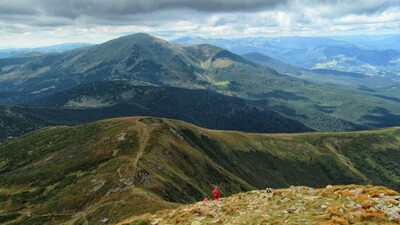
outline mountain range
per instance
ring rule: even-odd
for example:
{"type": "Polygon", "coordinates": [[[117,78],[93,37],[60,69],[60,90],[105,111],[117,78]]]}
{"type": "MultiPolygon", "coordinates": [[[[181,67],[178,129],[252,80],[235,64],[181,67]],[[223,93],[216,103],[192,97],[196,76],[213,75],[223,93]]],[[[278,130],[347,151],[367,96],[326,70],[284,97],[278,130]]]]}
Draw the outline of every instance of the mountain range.
{"type": "Polygon", "coordinates": [[[346,72],[359,73],[370,76],[375,76],[384,77],[399,81],[400,67],[399,61],[400,57],[400,50],[396,41],[399,40],[399,36],[385,36],[339,37],[335,39],[335,37],[286,37],[266,38],[262,37],[256,38],[224,39],[198,38],[185,37],[172,41],[176,43],[189,45],[192,44],[202,44],[206,43],[216,45],[227,49],[238,54],[247,54],[253,52],[258,52],[292,65],[307,69],[331,69],[346,72]]]}
{"type": "Polygon", "coordinates": [[[1,124],[13,124],[2,129],[2,138],[17,136],[37,128],[49,125],[70,125],[119,116],[128,116],[149,115],[186,120],[205,127],[221,129],[232,129],[253,132],[290,132],[310,130],[349,130],[370,129],[400,124],[400,107],[397,95],[396,83],[390,82],[385,86],[373,86],[374,80],[369,79],[366,83],[363,76],[329,70],[311,71],[303,69],[260,55],[246,55],[242,57],[222,48],[206,44],[188,46],[173,44],[147,34],[139,33],[118,38],[101,44],[59,53],[53,53],[35,56],[0,59],[0,101],[3,106],[1,114],[1,124]],[[219,100],[200,104],[199,108],[207,112],[195,114],[189,105],[197,99],[211,98],[219,100]],[[357,83],[353,85],[342,85],[344,77],[357,83]],[[332,83],[323,81],[325,77],[332,80],[341,76],[340,82],[332,83]],[[243,115],[247,118],[254,118],[253,122],[245,122],[243,115]],[[138,92],[133,89],[141,90],[141,96],[130,96],[138,92]],[[159,100],[164,94],[170,97],[159,100]],[[233,113],[222,115],[225,110],[233,113]],[[236,104],[230,104],[233,100],[236,104]],[[14,124],[18,120],[22,122],[14,124]]]}
{"type": "Polygon", "coordinates": [[[11,58],[20,57],[18,58],[26,57],[30,55],[37,55],[51,53],[59,53],[79,48],[91,46],[93,44],[83,43],[65,43],[67,44],[62,44],[49,46],[34,48],[15,48],[1,49],[0,52],[0,58],[11,58]]]}

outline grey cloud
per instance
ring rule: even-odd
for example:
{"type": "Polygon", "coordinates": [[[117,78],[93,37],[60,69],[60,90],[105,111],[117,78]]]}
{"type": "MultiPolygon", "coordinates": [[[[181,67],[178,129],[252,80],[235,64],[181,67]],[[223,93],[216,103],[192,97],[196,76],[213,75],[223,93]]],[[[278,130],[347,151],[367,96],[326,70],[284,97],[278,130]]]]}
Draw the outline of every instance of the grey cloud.
{"type": "Polygon", "coordinates": [[[378,29],[393,32],[398,31],[399,17],[392,15],[400,11],[400,0],[0,0],[0,32],[2,36],[1,44],[5,46],[4,42],[12,42],[18,38],[23,42],[30,37],[36,35],[41,38],[50,36],[55,38],[60,37],[75,37],[86,35],[85,38],[100,37],[113,37],[134,32],[148,32],[163,36],[196,35],[215,36],[268,35],[313,34],[332,33],[345,34],[347,28],[360,33],[370,28],[376,17],[379,24],[378,29]],[[390,9],[390,17],[385,16],[388,9],[390,9]],[[364,15],[362,16],[348,16],[350,15],[364,15]],[[20,35],[26,33],[27,37],[20,35]]]}
{"type": "Polygon", "coordinates": [[[321,6],[329,7],[330,8],[329,12],[324,15],[328,18],[335,18],[351,14],[354,14],[358,15],[362,14],[366,15],[370,15],[384,11],[392,7],[400,7],[400,4],[398,0],[299,0],[296,2],[310,7],[321,6]]]}
{"type": "Polygon", "coordinates": [[[206,12],[235,12],[239,11],[243,12],[264,10],[269,8],[273,8],[282,4],[286,4],[288,0],[202,0],[191,1],[185,0],[100,0],[68,0],[63,1],[45,0],[16,0],[1,4],[0,14],[11,13],[20,14],[31,13],[35,14],[40,13],[55,16],[75,18],[81,15],[100,16],[99,14],[114,15],[138,14],[164,10],[180,8],[206,12]]]}
{"type": "MultiPolygon", "coordinates": [[[[160,20],[172,20],[176,19],[185,20],[192,20],[214,13],[222,12],[227,13],[246,13],[278,9],[284,11],[289,11],[301,15],[303,9],[321,5],[331,8],[321,16],[330,19],[337,18],[349,14],[370,14],[382,11],[394,6],[399,6],[398,0],[371,0],[367,1],[363,0],[64,0],[60,1],[50,0],[4,0],[0,2],[0,16],[3,21],[18,21],[22,23],[35,26],[56,26],[59,22],[60,26],[71,24],[75,22],[81,23],[115,25],[135,24],[139,22],[144,24],[160,20]],[[38,17],[40,21],[26,20],[25,18],[30,15],[34,17],[38,17]],[[43,18],[47,18],[48,22],[43,18]]],[[[223,24],[229,22],[221,20],[217,25],[223,24]]],[[[307,22],[305,17],[302,22],[307,22]]]]}
{"type": "Polygon", "coordinates": [[[33,26],[56,26],[58,22],[60,26],[71,25],[75,22],[84,24],[121,25],[142,23],[143,24],[150,24],[154,21],[163,20],[171,20],[178,19],[191,20],[195,17],[199,18],[204,15],[199,14],[219,12],[251,12],[277,8],[281,4],[286,4],[288,0],[195,0],[191,1],[187,0],[64,0],[60,1],[48,0],[15,0],[7,1],[0,1],[0,20],[12,22],[17,22],[33,26]],[[30,15],[33,18],[27,20],[30,15]]]}

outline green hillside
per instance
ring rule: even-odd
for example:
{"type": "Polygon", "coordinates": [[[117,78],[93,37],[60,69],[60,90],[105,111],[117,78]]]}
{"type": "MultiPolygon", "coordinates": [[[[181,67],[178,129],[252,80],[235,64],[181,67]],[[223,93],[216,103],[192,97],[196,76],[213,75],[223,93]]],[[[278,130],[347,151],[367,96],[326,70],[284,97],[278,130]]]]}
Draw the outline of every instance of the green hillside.
{"type": "Polygon", "coordinates": [[[208,194],[212,185],[218,185],[225,196],[251,189],[270,187],[288,187],[292,185],[305,185],[315,187],[321,187],[331,184],[377,184],[400,190],[400,169],[397,164],[400,159],[400,128],[391,128],[373,131],[337,133],[265,134],[253,134],[240,132],[209,130],[180,121],[143,117],[129,117],[100,121],[73,127],[51,127],[40,130],[0,145],[0,222],[8,224],[57,224],[69,221],[69,224],[95,224],[106,216],[114,223],[132,216],[176,206],[176,204],[198,201],[208,194]]]}

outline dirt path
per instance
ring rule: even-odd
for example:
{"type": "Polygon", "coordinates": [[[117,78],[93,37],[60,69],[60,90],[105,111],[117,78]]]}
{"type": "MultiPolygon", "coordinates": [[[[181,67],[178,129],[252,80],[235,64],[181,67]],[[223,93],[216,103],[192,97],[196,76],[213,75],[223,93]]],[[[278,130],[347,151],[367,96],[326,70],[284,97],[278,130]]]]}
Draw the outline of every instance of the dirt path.
{"type": "MultiPolygon", "coordinates": [[[[136,122],[135,130],[137,131],[138,145],[138,150],[136,155],[132,162],[133,166],[133,170],[131,172],[133,171],[134,173],[138,171],[138,163],[144,153],[148,143],[151,137],[151,134],[153,131],[158,125],[159,124],[155,123],[148,125],[138,120],[136,122]]],[[[122,167],[122,166],[117,169],[117,173],[119,177],[120,182],[126,185],[127,186],[131,186],[133,185],[130,180],[130,179],[123,176],[123,172],[121,171],[122,167]]]]}
{"type": "Polygon", "coordinates": [[[145,151],[145,149],[151,137],[151,132],[152,134],[153,130],[159,125],[155,123],[153,124],[147,125],[139,121],[136,121],[138,134],[137,133],[138,139],[139,148],[133,164],[134,166],[134,170],[137,170],[138,162],[143,155],[145,151]]]}

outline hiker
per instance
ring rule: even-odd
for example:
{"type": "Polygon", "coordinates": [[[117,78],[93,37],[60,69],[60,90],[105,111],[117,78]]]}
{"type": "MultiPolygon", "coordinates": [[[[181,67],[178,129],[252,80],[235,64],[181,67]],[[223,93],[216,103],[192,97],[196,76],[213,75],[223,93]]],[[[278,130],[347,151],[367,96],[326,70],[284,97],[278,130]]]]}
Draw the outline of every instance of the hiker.
{"type": "Polygon", "coordinates": [[[205,196],[203,200],[203,201],[205,204],[208,200],[209,199],[205,196]]]}
{"type": "Polygon", "coordinates": [[[214,187],[214,191],[213,189],[212,194],[214,196],[214,200],[219,200],[220,196],[220,189],[219,191],[218,187],[214,187]]]}

